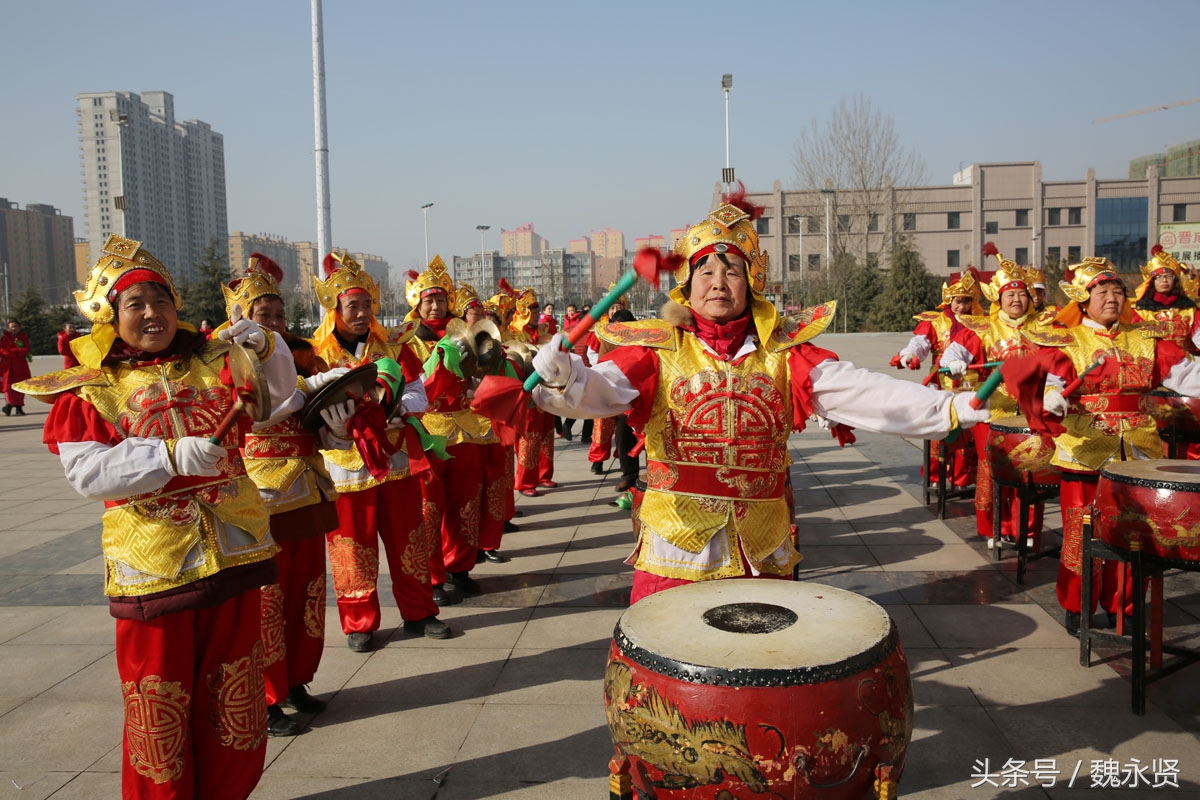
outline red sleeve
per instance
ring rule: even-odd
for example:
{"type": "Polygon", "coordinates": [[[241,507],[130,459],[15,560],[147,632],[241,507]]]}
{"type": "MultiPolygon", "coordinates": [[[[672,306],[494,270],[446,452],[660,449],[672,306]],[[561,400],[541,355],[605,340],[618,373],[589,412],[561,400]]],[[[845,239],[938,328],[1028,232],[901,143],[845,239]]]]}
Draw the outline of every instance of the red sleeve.
{"type": "Polygon", "coordinates": [[[92,405],[73,393],[65,392],[55,399],[44,425],[43,441],[51,452],[58,455],[60,442],[96,442],[113,446],[121,441],[114,427],[100,416],[97,410],[92,405]]]}
{"type": "Polygon", "coordinates": [[[966,348],[970,353],[972,358],[969,364],[981,363],[985,362],[984,348],[978,335],[973,331],[965,327],[960,326],[951,338],[951,342],[956,342],[966,348]]]}
{"type": "Polygon", "coordinates": [[[454,374],[439,361],[432,375],[425,380],[425,388],[429,406],[428,410],[436,412],[447,412],[462,409],[461,399],[465,390],[464,381],[454,374]]]}
{"type": "Polygon", "coordinates": [[[611,361],[616,364],[637,391],[639,395],[633,402],[627,417],[629,425],[636,430],[643,430],[650,417],[659,379],[659,360],[655,351],[651,348],[639,346],[621,346],[600,357],[599,362],[611,361]]]}
{"type": "Polygon", "coordinates": [[[1175,341],[1161,339],[1156,342],[1156,355],[1152,381],[1155,387],[1159,386],[1173,367],[1187,358],[1185,350],[1175,341]]]}
{"type": "Polygon", "coordinates": [[[798,432],[805,429],[809,417],[813,412],[811,399],[813,390],[810,369],[827,360],[839,361],[835,352],[804,343],[789,349],[788,354],[789,380],[791,389],[793,412],[793,429],[798,432]]]}
{"type": "Polygon", "coordinates": [[[66,331],[60,331],[57,336],[57,352],[61,355],[65,356],[70,353],[69,342],[66,331]]]}
{"type": "Polygon", "coordinates": [[[403,376],[406,383],[424,380],[423,370],[423,366],[414,350],[410,346],[405,346],[400,349],[399,357],[397,360],[401,367],[403,376]]]}

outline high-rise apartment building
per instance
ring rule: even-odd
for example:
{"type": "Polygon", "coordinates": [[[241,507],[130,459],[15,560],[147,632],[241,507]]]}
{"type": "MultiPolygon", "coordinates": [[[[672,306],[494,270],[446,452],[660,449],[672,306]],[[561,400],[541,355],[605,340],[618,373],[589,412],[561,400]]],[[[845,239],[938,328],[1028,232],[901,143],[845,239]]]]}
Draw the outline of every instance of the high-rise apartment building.
{"type": "Polygon", "coordinates": [[[510,231],[501,229],[501,254],[505,257],[530,256],[540,256],[548,247],[548,242],[534,231],[533,223],[525,223],[510,231]]]}
{"type": "Polygon", "coordinates": [[[644,248],[664,248],[666,245],[666,240],[662,235],[654,234],[650,234],[645,237],[635,237],[635,250],[640,250],[644,248]]]}
{"type": "Polygon", "coordinates": [[[625,250],[624,234],[620,231],[607,227],[602,230],[593,230],[590,235],[592,246],[592,251],[598,258],[619,258],[624,256],[625,250]]]}
{"type": "Polygon", "coordinates": [[[76,277],[73,220],[50,205],[29,203],[24,210],[4,198],[0,198],[0,267],[3,271],[3,281],[0,285],[6,304],[14,303],[29,289],[34,289],[44,302],[54,304],[69,303],[72,299],[72,292],[79,287],[76,277]]]}
{"type": "Polygon", "coordinates": [[[162,90],[137,94],[129,92],[82,93],[76,97],[83,166],[86,226],[92,262],[97,259],[104,240],[113,233],[140,241],[182,281],[192,278],[193,268],[206,246],[214,242],[219,253],[225,254],[228,237],[223,136],[200,120],[176,121],[172,95],[162,90]]]}
{"type": "Polygon", "coordinates": [[[246,234],[236,230],[229,235],[229,263],[232,276],[239,277],[244,275],[251,254],[257,252],[275,261],[282,269],[284,276],[283,287],[295,287],[305,292],[312,292],[311,271],[305,273],[301,271],[299,245],[289,242],[280,236],[268,234],[246,234]]]}
{"type": "Polygon", "coordinates": [[[592,252],[591,240],[587,235],[576,239],[569,240],[567,247],[567,252],[571,254],[584,254],[592,252]]]}

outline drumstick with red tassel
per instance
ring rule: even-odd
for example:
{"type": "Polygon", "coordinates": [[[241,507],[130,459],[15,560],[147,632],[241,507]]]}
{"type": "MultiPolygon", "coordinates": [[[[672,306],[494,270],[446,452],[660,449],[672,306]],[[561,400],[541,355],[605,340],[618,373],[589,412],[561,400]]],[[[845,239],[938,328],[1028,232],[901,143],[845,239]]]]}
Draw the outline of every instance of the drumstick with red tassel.
{"type": "Polygon", "coordinates": [[[209,438],[209,442],[219,445],[229,431],[250,402],[253,402],[254,396],[253,388],[247,385],[232,388],[235,399],[233,405],[221,420],[213,434],[209,438]]]}
{"type": "Polygon", "coordinates": [[[1069,397],[1082,387],[1084,377],[1094,370],[1102,366],[1105,362],[1105,356],[1102,354],[1098,356],[1096,361],[1087,368],[1073,381],[1062,390],[1063,397],[1069,397]]]}

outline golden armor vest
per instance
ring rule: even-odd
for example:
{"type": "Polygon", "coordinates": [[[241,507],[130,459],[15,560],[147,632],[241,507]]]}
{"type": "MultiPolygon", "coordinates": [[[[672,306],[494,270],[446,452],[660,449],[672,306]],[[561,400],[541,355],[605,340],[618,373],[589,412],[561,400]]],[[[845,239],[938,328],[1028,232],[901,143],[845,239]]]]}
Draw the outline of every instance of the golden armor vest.
{"type": "Polygon", "coordinates": [[[1188,353],[1196,352],[1191,340],[1196,310],[1195,306],[1187,308],[1173,308],[1153,310],[1136,309],[1136,313],[1144,320],[1144,324],[1155,327],[1159,337],[1176,343],[1188,353]]]}
{"type": "Polygon", "coordinates": [[[301,427],[299,414],[293,414],[270,427],[247,434],[243,442],[242,455],[247,473],[259,489],[270,514],[282,513],[337,498],[323,460],[319,451],[320,445],[316,434],[301,427]]]}
{"type": "MultiPolygon", "coordinates": [[[[986,316],[964,316],[959,318],[960,323],[977,335],[983,348],[985,362],[1004,361],[1033,355],[1040,346],[1060,346],[1073,341],[1072,336],[1066,331],[1051,329],[1048,325],[1040,323],[1031,311],[1020,323],[1015,323],[1003,313],[986,316]]],[[[1009,392],[1005,384],[1001,383],[991,397],[989,403],[992,420],[1020,414],[1016,401],[1009,392]]]]}

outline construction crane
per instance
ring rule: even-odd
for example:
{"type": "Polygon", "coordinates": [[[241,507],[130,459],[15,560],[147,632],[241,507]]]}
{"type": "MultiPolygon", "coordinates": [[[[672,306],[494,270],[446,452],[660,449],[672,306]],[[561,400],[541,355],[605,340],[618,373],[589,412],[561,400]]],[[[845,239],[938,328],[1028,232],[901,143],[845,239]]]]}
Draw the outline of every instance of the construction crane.
{"type": "Polygon", "coordinates": [[[1200,102],[1200,97],[1191,99],[1154,107],[1147,108],[1092,120],[1092,124],[1099,124],[1111,121],[1174,108],[1200,102]]]}

